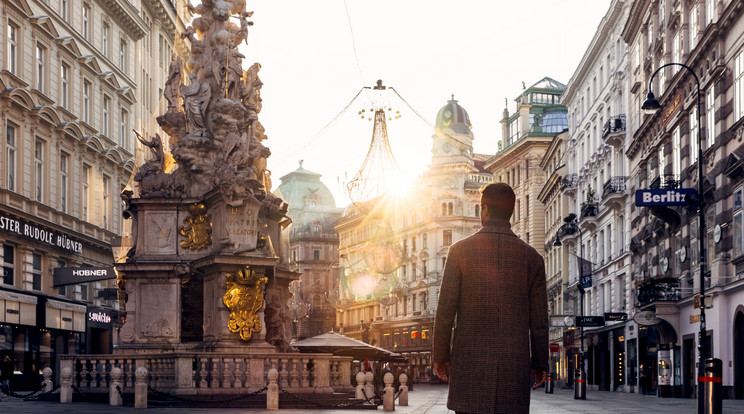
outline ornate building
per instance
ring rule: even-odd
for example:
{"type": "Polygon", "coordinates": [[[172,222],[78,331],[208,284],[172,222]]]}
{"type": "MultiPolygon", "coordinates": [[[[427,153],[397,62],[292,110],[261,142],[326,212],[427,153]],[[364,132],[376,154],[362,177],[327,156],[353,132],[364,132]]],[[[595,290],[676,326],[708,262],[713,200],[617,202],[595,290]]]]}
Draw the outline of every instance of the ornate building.
{"type": "MultiPolygon", "coordinates": [[[[554,217],[556,223],[571,212],[577,217],[571,226],[578,225],[581,230],[561,234],[557,228],[549,236],[560,235],[564,246],[559,253],[568,262],[564,265],[569,271],[567,290],[574,303],[575,315],[602,316],[606,313],[632,313],[632,302],[629,298],[630,280],[630,258],[627,246],[631,199],[627,184],[628,161],[625,154],[628,131],[626,127],[626,109],[629,105],[627,54],[625,45],[620,36],[630,7],[627,1],[613,1],[569,82],[563,97],[563,103],[568,108],[569,120],[568,144],[565,163],[568,169],[563,192],[568,201],[568,209],[562,217],[554,217]],[[592,263],[591,283],[584,287],[583,298],[584,310],[579,310],[578,261],[579,256],[592,263]]],[[[590,389],[625,391],[636,385],[632,374],[630,384],[626,384],[627,366],[632,364],[631,375],[638,366],[634,351],[627,355],[626,343],[634,344],[637,331],[626,327],[627,320],[606,321],[604,328],[584,328],[584,347],[578,342],[570,345],[574,354],[583,348],[590,389]]],[[[576,341],[581,340],[580,335],[573,335],[576,341]]]]}
{"type": "Polygon", "coordinates": [[[512,230],[523,240],[539,251],[543,251],[545,236],[545,206],[538,201],[539,194],[545,184],[545,177],[541,172],[539,166],[554,136],[568,127],[566,109],[561,103],[561,98],[566,86],[546,76],[541,80],[523,91],[515,100],[518,109],[511,115],[506,107],[501,121],[502,127],[502,139],[499,143],[499,151],[485,163],[485,168],[492,173],[495,181],[508,183],[514,190],[516,196],[515,209],[512,219],[512,230]]]}
{"type": "Polygon", "coordinates": [[[630,241],[634,304],[637,311],[651,311],[655,318],[638,326],[638,362],[651,369],[652,385],[662,395],[695,396],[701,313],[694,299],[704,279],[706,297],[698,302],[706,306],[706,338],[709,355],[723,360],[722,384],[725,397],[744,398],[744,314],[742,286],[744,270],[744,227],[742,219],[743,170],[741,141],[744,121],[744,27],[742,2],[732,0],[666,1],[634,1],[621,35],[628,48],[628,84],[631,91],[628,122],[632,134],[624,147],[630,163],[629,184],[631,192],[644,189],[698,188],[700,162],[702,166],[702,194],[697,195],[706,220],[702,235],[696,207],[638,207],[631,204],[630,241]],[[649,116],[640,111],[653,76],[652,89],[663,109],[649,116]],[[700,274],[700,237],[706,249],[704,275],[700,274]],[[670,366],[671,372],[656,370],[657,366],[670,366]],[[690,70],[678,65],[661,67],[670,63],[685,64],[690,70]],[[699,148],[704,156],[698,159],[699,148]]]}
{"type": "Polygon", "coordinates": [[[134,168],[135,140],[130,130],[153,109],[141,97],[151,93],[151,104],[159,100],[139,71],[164,79],[168,65],[158,66],[154,54],[161,53],[169,62],[175,33],[182,29],[186,11],[183,1],[136,1],[136,8],[127,2],[113,2],[4,0],[0,4],[3,25],[0,61],[0,123],[3,133],[0,143],[0,243],[4,247],[0,262],[5,273],[0,281],[0,317],[0,351],[12,355],[17,373],[12,381],[15,389],[38,386],[40,370],[48,365],[58,374],[56,355],[76,352],[110,353],[116,341],[116,326],[120,325],[116,295],[102,298],[100,293],[116,291],[113,279],[65,285],[55,284],[52,276],[55,269],[86,267],[111,267],[114,260],[111,243],[124,233],[119,195],[129,182],[134,168]]]}
{"type": "Polygon", "coordinates": [[[284,199],[289,205],[288,216],[292,219],[292,223],[285,231],[289,232],[287,251],[290,269],[300,273],[300,287],[296,295],[293,312],[297,338],[306,338],[333,330],[335,323],[335,309],[327,300],[328,293],[338,288],[339,273],[338,248],[338,235],[333,226],[341,215],[343,209],[337,208],[333,196],[329,190],[320,180],[321,175],[305,169],[301,160],[299,168],[283,176],[276,195],[284,199]]]}
{"type": "Polygon", "coordinates": [[[368,328],[370,342],[408,357],[413,379],[429,381],[425,377],[426,367],[430,365],[430,342],[441,276],[448,249],[452,243],[472,234],[480,228],[480,187],[492,181],[492,175],[483,168],[487,156],[473,153],[473,137],[469,116],[463,107],[453,97],[437,114],[435,131],[432,137],[432,162],[427,170],[416,182],[408,197],[395,201],[396,209],[390,209],[381,214],[369,214],[352,206],[348,208],[336,227],[340,237],[339,253],[345,258],[346,275],[354,275],[353,281],[369,276],[370,270],[363,257],[365,244],[378,239],[387,226],[402,258],[399,267],[381,279],[381,285],[389,286],[390,291],[367,295],[357,291],[356,302],[347,309],[337,312],[337,319],[345,334],[361,338],[368,328]]]}

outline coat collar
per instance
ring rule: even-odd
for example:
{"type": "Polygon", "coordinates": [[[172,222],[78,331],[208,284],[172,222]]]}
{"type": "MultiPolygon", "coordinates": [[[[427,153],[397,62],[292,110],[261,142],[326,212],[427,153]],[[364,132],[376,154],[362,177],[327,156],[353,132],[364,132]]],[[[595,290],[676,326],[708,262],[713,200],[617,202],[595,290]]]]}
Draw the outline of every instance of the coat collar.
{"type": "Polygon", "coordinates": [[[516,235],[511,229],[510,221],[506,220],[498,219],[486,223],[477,233],[498,233],[515,236],[516,238],[516,235]]]}

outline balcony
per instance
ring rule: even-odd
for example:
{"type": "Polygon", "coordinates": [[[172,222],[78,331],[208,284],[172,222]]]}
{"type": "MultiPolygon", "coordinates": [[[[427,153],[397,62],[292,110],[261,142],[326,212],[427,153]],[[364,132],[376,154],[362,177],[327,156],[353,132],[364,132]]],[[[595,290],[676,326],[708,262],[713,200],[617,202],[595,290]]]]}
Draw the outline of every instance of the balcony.
{"type": "Polygon", "coordinates": [[[579,175],[575,173],[569,174],[563,178],[561,185],[561,190],[568,196],[572,196],[576,194],[576,192],[579,180],[579,175]]]}
{"type": "Polygon", "coordinates": [[[580,214],[580,220],[584,220],[586,218],[592,217],[596,217],[598,212],[598,204],[595,202],[585,202],[581,204],[580,214]]]}
{"type": "Polygon", "coordinates": [[[602,138],[605,143],[612,146],[617,149],[621,149],[623,147],[626,128],[626,122],[625,115],[623,114],[613,117],[607,121],[603,127],[602,134],[602,138]]]}
{"type": "Polygon", "coordinates": [[[601,200],[606,206],[618,208],[622,208],[624,205],[627,176],[615,176],[617,177],[612,177],[604,184],[602,193],[601,200]]]}
{"type": "Polygon", "coordinates": [[[680,184],[680,179],[678,175],[668,174],[658,176],[650,185],[649,189],[674,189],[679,188],[680,184]]]}
{"type": "Polygon", "coordinates": [[[675,302],[680,300],[680,282],[678,278],[670,276],[659,276],[647,278],[637,283],[637,297],[638,307],[642,308],[656,302],[675,302]]]}

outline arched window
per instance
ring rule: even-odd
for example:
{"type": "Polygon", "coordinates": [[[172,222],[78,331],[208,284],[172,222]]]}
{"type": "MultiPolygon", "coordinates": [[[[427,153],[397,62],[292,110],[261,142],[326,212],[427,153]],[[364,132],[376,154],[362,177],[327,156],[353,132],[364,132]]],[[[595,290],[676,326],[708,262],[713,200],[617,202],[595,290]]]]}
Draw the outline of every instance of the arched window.
{"type": "Polygon", "coordinates": [[[447,208],[446,203],[442,203],[442,215],[446,215],[447,213],[447,208]]]}
{"type": "Polygon", "coordinates": [[[448,215],[453,215],[453,203],[451,202],[449,203],[448,204],[448,215]]]}

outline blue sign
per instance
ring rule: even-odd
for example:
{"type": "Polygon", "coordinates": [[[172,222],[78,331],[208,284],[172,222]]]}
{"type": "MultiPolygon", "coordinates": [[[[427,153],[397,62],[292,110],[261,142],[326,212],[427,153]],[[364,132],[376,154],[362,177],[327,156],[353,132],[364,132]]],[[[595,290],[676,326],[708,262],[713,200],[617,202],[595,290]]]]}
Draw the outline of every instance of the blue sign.
{"type": "Polygon", "coordinates": [[[696,194],[696,190],[691,188],[680,188],[678,189],[648,189],[636,190],[635,201],[636,206],[685,206],[689,204],[685,200],[685,196],[696,194]]]}

